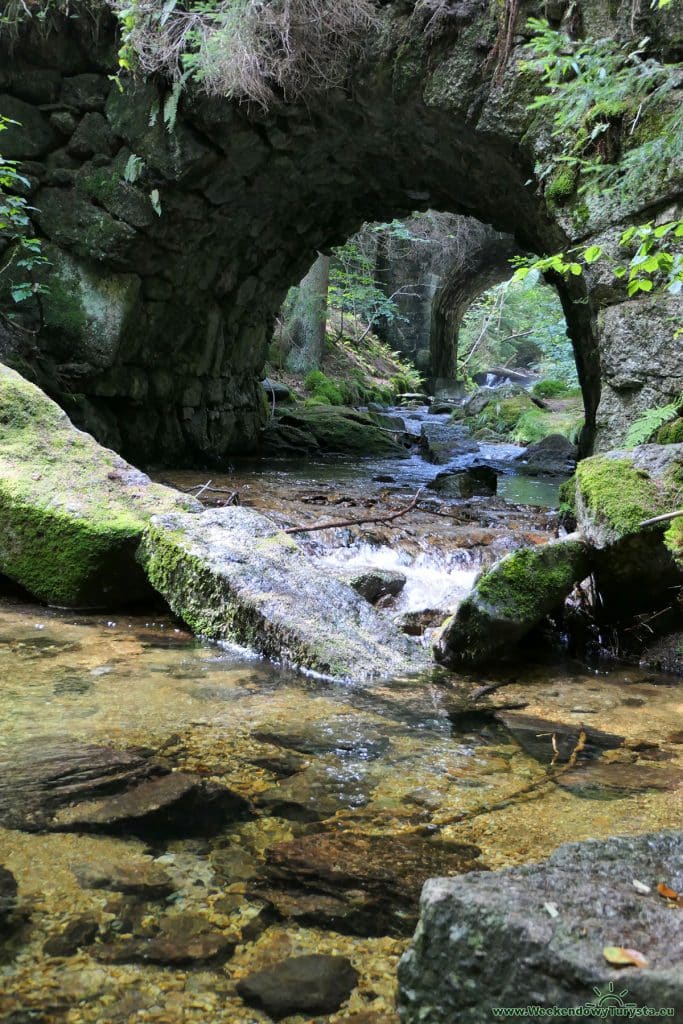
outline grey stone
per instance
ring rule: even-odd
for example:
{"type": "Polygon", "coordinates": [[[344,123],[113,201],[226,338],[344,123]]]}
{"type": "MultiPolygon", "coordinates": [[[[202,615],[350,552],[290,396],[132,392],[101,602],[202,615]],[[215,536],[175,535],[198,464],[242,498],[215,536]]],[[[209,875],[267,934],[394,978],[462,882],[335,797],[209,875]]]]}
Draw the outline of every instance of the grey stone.
{"type": "MultiPolygon", "coordinates": [[[[663,880],[676,891],[683,890],[683,832],[668,832],[563,845],[546,862],[484,874],[476,872],[461,877],[431,879],[423,889],[420,922],[412,944],[399,966],[399,1011],[403,1024],[489,1024],[493,1007],[555,1006],[565,1008],[589,1004],[670,1007],[675,1014],[683,1012],[683,963],[680,950],[680,912],[668,906],[656,892],[656,885],[663,880]],[[606,962],[602,950],[606,945],[634,947],[648,960],[648,968],[615,968],[606,962]],[[642,896],[633,885],[634,879],[649,887],[651,892],[642,896]],[[623,994],[618,1000],[599,997],[611,988],[623,994]],[[558,914],[551,916],[546,905],[553,904],[558,914]]],[[[586,1019],[600,1019],[599,1015],[584,1011],[586,1019]]]]}
{"type": "Polygon", "coordinates": [[[565,475],[572,472],[575,468],[577,456],[577,447],[562,435],[554,434],[546,437],[539,441],[528,446],[522,454],[515,460],[519,467],[519,472],[532,476],[547,474],[565,475]]]}
{"type": "Polygon", "coordinates": [[[138,555],[152,584],[195,632],[216,639],[225,639],[250,646],[287,664],[310,668],[329,676],[358,678],[406,673],[424,663],[419,652],[354,591],[314,564],[291,538],[280,531],[275,524],[252,509],[226,508],[192,516],[164,516],[155,518],[142,543],[138,555]]]}
{"type": "Polygon", "coordinates": [[[475,496],[494,496],[497,490],[498,475],[494,469],[486,466],[482,466],[454,472],[447,472],[439,473],[435,479],[428,485],[430,490],[437,492],[440,496],[459,499],[465,499],[475,496]]]}
{"type": "Polygon", "coordinates": [[[9,125],[2,135],[2,154],[4,159],[21,160],[35,160],[44,155],[57,144],[57,137],[46,115],[30,104],[8,95],[0,95],[0,115],[15,123],[9,125]]]}
{"type": "Polygon", "coordinates": [[[430,423],[422,424],[420,443],[425,458],[430,462],[437,464],[445,464],[451,462],[456,456],[478,451],[478,443],[471,438],[468,430],[464,426],[454,423],[430,423]]]}
{"type": "Polygon", "coordinates": [[[407,581],[407,576],[399,571],[380,569],[372,566],[362,567],[335,572],[335,576],[352,587],[355,591],[372,604],[378,603],[379,599],[387,595],[396,596],[403,590],[407,581]]]}

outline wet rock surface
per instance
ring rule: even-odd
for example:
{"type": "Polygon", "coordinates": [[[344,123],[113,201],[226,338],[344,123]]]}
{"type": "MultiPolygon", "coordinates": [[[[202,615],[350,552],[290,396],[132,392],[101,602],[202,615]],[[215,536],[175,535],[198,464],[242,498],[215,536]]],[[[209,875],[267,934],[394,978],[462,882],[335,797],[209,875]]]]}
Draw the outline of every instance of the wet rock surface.
{"type": "Polygon", "coordinates": [[[473,440],[468,430],[460,424],[448,422],[444,423],[436,423],[431,422],[423,424],[421,428],[420,443],[424,456],[429,462],[437,464],[447,464],[457,456],[477,452],[479,447],[477,442],[473,440]]]}
{"type": "Polygon", "coordinates": [[[135,749],[121,750],[93,745],[53,744],[39,746],[27,744],[1,765],[0,802],[0,825],[30,831],[93,831],[141,834],[185,834],[194,830],[219,829],[223,823],[245,813],[248,805],[242,798],[222,787],[207,783],[198,776],[183,772],[171,773],[169,768],[150,757],[150,752],[135,749]]]}
{"type": "Polygon", "coordinates": [[[554,475],[565,476],[575,469],[578,452],[577,446],[573,444],[565,437],[559,434],[552,434],[535,443],[529,445],[523,453],[515,460],[520,473],[531,476],[542,475],[554,475]]]}
{"type": "Polygon", "coordinates": [[[253,974],[237,983],[237,991],[248,1004],[264,1010],[276,1021],[296,1013],[324,1014],[336,1011],[349,996],[357,984],[358,974],[347,957],[312,955],[292,958],[253,974]]]}
{"type": "Polygon", "coordinates": [[[358,593],[373,605],[381,598],[387,596],[397,596],[403,589],[407,581],[406,575],[398,571],[387,570],[369,566],[365,567],[361,566],[353,569],[343,570],[335,574],[338,578],[347,583],[358,593]]]}
{"type": "MultiPolygon", "coordinates": [[[[416,922],[417,903],[421,886],[428,877],[445,872],[454,873],[481,868],[478,847],[467,843],[425,842],[421,837],[402,834],[392,835],[369,835],[357,832],[328,832],[303,837],[271,848],[266,855],[266,874],[271,887],[284,890],[291,901],[291,915],[360,935],[393,934],[408,934],[416,922]],[[312,897],[317,892],[327,898],[318,905],[312,897]]],[[[287,903],[274,897],[277,908],[287,916],[287,903]]]]}
{"type": "Polygon", "coordinates": [[[441,473],[430,483],[429,488],[443,497],[461,499],[477,496],[491,496],[496,494],[498,482],[498,476],[495,470],[490,467],[482,466],[459,471],[441,473]]]}
{"type": "Polygon", "coordinates": [[[564,845],[543,863],[488,874],[474,873],[458,878],[431,879],[423,891],[419,929],[399,968],[399,1006],[403,1024],[450,1024],[454,1019],[470,1024],[490,1022],[492,1007],[522,1007],[530,1004],[569,1007],[592,1003],[610,987],[629,990],[625,1000],[638,1006],[673,1007],[676,1013],[683,1011],[683,974],[680,947],[680,909],[660,897],[655,887],[664,880],[675,890],[683,889],[683,832],[666,832],[631,838],[621,838],[564,845]],[[625,946],[638,950],[648,961],[647,969],[611,967],[603,958],[604,946],[625,946]],[[634,886],[634,878],[650,890],[642,895],[634,886]],[[552,902],[556,916],[545,909],[552,902]]]}
{"type": "Polygon", "coordinates": [[[43,951],[46,955],[56,957],[67,957],[72,955],[82,948],[91,945],[95,940],[99,931],[99,923],[93,915],[86,914],[79,917],[70,922],[62,931],[48,939],[43,946],[43,951]]]}
{"type": "Polygon", "coordinates": [[[360,596],[311,561],[291,537],[281,533],[272,521],[248,508],[226,508],[193,516],[156,517],[141,545],[140,558],[152,583],[195,632],[216,639],[224,639],[245,644],[286,663],[338,677],[400,674],[418,668],[426,659],[385,617],[381,617],[360,596]]]}
{"type": "Polygon", "coordinates": [[[369,801],[372,785],[358,764],[349,772],[345,772],[342,766],[331,764],[315,764],[260,794],[256,799],[257,806],[266,813],[294,821],[309,822],[319,821],[332,817],[338,810],[364,806],[369,801]]]}

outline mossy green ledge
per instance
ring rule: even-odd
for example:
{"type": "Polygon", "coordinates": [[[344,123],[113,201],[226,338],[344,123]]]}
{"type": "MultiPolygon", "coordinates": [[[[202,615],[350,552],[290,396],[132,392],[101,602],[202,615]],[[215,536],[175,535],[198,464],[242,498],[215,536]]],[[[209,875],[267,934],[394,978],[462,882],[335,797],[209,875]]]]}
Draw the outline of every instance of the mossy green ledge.
{"type": "Polygon", "coordinates": [[[399,632],[391,622],[351,589],[312,561],[290,535],[283,533],[276,524],[251,508],[230,508],[204,511],[201,515],[168,514],[154,517],[145,532],[138,555],[151,583],[196,634],[245,646],[290,667],[310,670],[328,677],[356,680],[376,676],[399,676],[426,667],[427,653],[399,632]]]}
{"type": "Polygon", "coordinates": [[[73,426],[64,412],[37,387],[6,366],[0,365],[0,573],[16,581],[36,598],[57,607],[115,609],[152,593],[134,555],[142,533],[152,513],[177,510],[200,511],[201,504],[173,490],[151,482],[150,478],[73,426]]]}
{"type": "Polygon", "coordinates": [[[483,663],[503,653],[563,603],[575,583],[586,577],[590,570],[590,549],[576,534],[535,548],[523,548],[508,555],[478,577],[471,593],[443,625],[436,639],[434,653],[436,660],[451,667],[483,663]]]}
{"type": "MultiPolygon", "coordinates": [[[[563,499],[574,511],[579,532],[597,549],[605,549],[643,533],[640,523],[679,508],[683,503],[683,443],[641,445],[631,450],[616,450],[586,459],[578,464],[575,476],[563,488],[563,499]]],[[[649,529],[655,543],[661,538],[680,561],[682,552],[676,540],[676,527],[664,524],[649,529]]]]}

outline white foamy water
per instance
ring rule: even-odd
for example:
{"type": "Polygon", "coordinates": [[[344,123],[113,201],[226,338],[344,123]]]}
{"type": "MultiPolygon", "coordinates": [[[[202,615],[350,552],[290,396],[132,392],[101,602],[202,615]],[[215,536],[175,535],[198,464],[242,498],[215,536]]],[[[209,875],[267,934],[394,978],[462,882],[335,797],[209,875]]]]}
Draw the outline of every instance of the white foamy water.
{"type": "MultiPolygon", "coordinates": [[[[352,569],[369,567],[402,572],[408,579],[403,590],[396,600],[395,608],[397,612],[419,611],[425,609],[437,609],[450,610],[469,593],[480,567],[474,564],[464,566],[461,561],[449,564],[445,558],[433,555],[420,554],[414,557],[403,551],[384,546],[362,544],[347,548],[337,548],[322,557],[321,563],[332,568],[352,569]]],[[[468,553],[460,552],[460,560],[468,553]]]]}

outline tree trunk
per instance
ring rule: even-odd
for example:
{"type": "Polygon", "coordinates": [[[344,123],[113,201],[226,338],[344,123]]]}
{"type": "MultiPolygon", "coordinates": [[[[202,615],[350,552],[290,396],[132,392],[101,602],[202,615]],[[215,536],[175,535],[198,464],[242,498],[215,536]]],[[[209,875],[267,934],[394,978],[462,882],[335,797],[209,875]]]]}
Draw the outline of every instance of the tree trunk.
{"type": "Polygon", "coordinates": [[[300,283],[296,300],[288,328],[289,336],[292,346],[287,358],[287,368],[296,373],[306,373],[320,367],[324,347],[327,312],[327,299],[329,280],[329,268],[330,260],[328,256],[319,255],[312,267],[300,283]]]}

